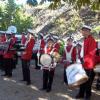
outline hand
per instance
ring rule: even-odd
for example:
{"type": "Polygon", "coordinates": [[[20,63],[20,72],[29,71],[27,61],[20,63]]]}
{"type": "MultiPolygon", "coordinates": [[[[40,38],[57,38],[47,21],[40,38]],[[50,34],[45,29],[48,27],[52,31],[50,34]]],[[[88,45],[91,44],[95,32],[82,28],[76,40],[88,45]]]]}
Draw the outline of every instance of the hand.
{"type": "Polygon", "coordinates": [[[22,53],[23,55],[27,53],[25,52],[22,53]]]}

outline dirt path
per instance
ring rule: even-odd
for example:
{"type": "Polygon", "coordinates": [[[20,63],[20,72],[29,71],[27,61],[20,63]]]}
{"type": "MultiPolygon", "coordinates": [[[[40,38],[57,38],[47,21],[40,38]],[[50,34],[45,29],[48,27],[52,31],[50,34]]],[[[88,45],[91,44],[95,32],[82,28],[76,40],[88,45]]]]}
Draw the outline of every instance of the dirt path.
{"type": "MultiPolygon", "coordinates": [[[[63,83],[63,69],[61,65],[60,65],[56,68],[54,80],[52,90],[50,93],[46,93],[45,91],[41,91],[39,90],[42,86],[42,71],[40,70],[35,70],[33,66],[32,66],[34,62],[32,61],[31,68],[30,66],[31,71],[31,75],[32,85],[27,87],[25,83],[20,81],[22,78],[22,74],[20,61],[19,60],[19,64],[18,64],[16,69],[13,72],[13,77],[10,79],[5,78],[0,76],[0,100],[75,100],[74,98],[78,91],[78,89],[74,90],[71,90],[66,87],[63,83]]],[[[100,100],[100,92],[98,91],[93,90],[93,95],[91,100],[100,100]]],[[[0,74],[4,73],[0,71],[0,74]]]]}

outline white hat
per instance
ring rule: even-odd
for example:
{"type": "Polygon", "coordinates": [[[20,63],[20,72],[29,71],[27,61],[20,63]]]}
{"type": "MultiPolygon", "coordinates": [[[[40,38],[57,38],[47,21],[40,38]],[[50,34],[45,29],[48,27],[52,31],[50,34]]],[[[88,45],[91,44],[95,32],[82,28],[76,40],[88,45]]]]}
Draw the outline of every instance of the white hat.
{"type": "Polygon", "coordinates": [[[82,30],[83,28],[91,30],[93,29],[89,26],[85,25],[83,25],[82,30]]]}
{"type": "Polygon", "coordinates": [[[71,36],[66,39],[68,40],[72,40],[73,42],[74,38],[71,36]]]}
{"type": "Polygon", "coordinates": [[[34,31],[32,29],[28,29],[26,30],[30,33],[33,33],[34,35],[34,31]]]}
{"type": "Polygon", "coordinates": [[[57,40],[59,39],[59,36],[57,35],[53,35],[53,38],[57,40]]]}
{"type": "Polygon", "coordinates": [[[12,34],[12,32],[8,30],[7,29],[6,34],[12,34]]]}
{"type": "Polygon", "coordinates": [[[16,33],[17,32],[17,28],[14,26],[10,26],[8,27],[8,31],[10,31],[12,33],[16,33]]]}
{"type": "Polygon", "coordinates": [[[50,35],[51,34],[46,34],[43,38],[43,39],[47,39],[50,35]]]}
{"type": "Polygon", "coordinates": [[[47,43],[49,40],[55,41],[54,40],[54,38],[50,36],[46,38],[47,43]]]}

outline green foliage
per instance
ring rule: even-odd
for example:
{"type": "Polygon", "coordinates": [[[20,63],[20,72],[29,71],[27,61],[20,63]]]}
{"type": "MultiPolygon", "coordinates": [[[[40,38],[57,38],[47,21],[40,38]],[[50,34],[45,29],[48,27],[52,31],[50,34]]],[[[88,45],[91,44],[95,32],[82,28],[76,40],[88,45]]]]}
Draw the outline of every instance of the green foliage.
{"type": "Polygon", "coordinates": [[[62,13],[62,16],[58,17],[55,21],[54,23],[56,26],[57,27],[56,30],[58,29],[58,31],[61,35],[62,33],[67,34],[71,34],[76,31],[78,30],[78,29],[82,24],[83,23],[81,17],[79,15],[78,11],[72,9],[72,10],[66,13],[66,11],[63,15],[62,13]],[[66,14],[67,14],[67,15],[66,16],[66,14]],[[64,33],[65,32],[67,33],[64,33]]]}
{"type": "MultiPolygon", "coordinates": [[[[85,6],[86,8],[86,6],[89,7],[94,10],[100,10],[100,0],[52,0],[51,5],[50,3],[50,8],[54,9],[58,7],[60,3],[61,5],[62,3],[62,1],[69,4],[70,5],[71,5],[78,10],[85,6]]],[[[49,0],[47,0],[47,1],[48,1],[49,0]]]]}
{"type": "Polygon", "coordinates": [[[62,55],[63,55],[64,51],[65,42],[62,40],[61,39],[60,45],[59,54],[62,55]]]}
{"type": "Polygon", "coordinates": [[[100,31],[100,25],[98,26],[95,27],[95,29],[94,27],[92,31],[97,33],[98,35],[100,31]]]}
{"type": "Polygon", "coordinates": [[[0,26],[0,30],[7,30],[8,26],[12,25],[16,26],[19,33],[23,31],[24,31],[28,30],[26,29],[32,27],[33,22],[32,24],[33,20],[31,17],[24,13],[24,9],[21,7],[21,8],[17,6],[14,2],[14,0],[8,0],[8,3],[5,5],[2,6],[4,7],[0,6],[0,18],[1,16],[0,23],[1,21],[0,26]]]}
{"type": "Polygon", "coordinates": [[[37,0],[27,0],[27,4],[29,4],[31,6],[36,6],[38,4],[37,0]]]}

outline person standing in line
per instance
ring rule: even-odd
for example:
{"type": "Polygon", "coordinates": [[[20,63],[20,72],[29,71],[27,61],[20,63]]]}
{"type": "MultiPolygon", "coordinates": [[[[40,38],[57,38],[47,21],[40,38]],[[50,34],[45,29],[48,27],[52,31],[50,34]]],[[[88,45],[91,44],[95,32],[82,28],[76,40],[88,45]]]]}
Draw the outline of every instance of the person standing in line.
{"type": "Polygon", "coordinates": [[[14,53],[12,49],[13,49],[13,47],[14,43],[13,45],[14,41],[12,38],[12,33],[8,31],[7,33],[6,31],[7,35],[6,33],[7,39],[7,41],[6,41],[8,45],[8,46],[4,51],[3,55],[4,61],[4,68],[5,74],[1,76],[5,76],[9,78],[12,77],[13,65],[13,63],[14,53]]]}
{"type": "Polygon", "coordinates": [[[44,45],[45,47],[45,42],[43,38],[43,33],[38,33],[38,36],[35,41],[35,45],[34,45],[32,59],[36,60],[35,61],[35,69],[39,70],[41,66],[39,66],[40,62],[39,60],[42,53],[43,53],[44,45]]]}
{"type": "Polygon", "coordinates": [[[81,52],[82,46],[79,42],[77,45],[76,43],[76,61],[77,63],[81,63],[81,52]]]}
{"type": "MultiPolygon", "coordinates": [[[[47,66],[42,66],[43,72],[43,85],[42,90],[46,90],[46,92],[50,92],[52,88],[52,86],[54,75],[56,64],[57,63],[53,60],[52,59],[51,65],[47,66]]],[[[54,40],[50,38],[48,39],[47,40],[47,44],[45,46],[44,50],[44,54],[46,54],[51,55],[51,52],[55,49],[53,48],[54,42],[54,40]]]]}
{"type": "MultiPolygon", "coordinates": [[[[98,40],[97,45],[96,58],[96,64],[100,64],[100,40],[99,42],[98,40]]],[[[98,73],[97,76],[96,89],[99,90],[100,90],[100,73],[98,73]]],[[[99,38],[100,36],[100,31],[99,33],[99,38]]]]}
{"type": "Polygon", "coordinates": [[[64,78],[64,83],[67,84],[67,78],[66,73],[66,69],[69,65],[74,63],[76,60],[76,50],[73,44],[73,40],[70,36],[67,40],[67,44],[64,49],[64,53],[63,56],[62,61],[64,65],[64,76],[63,74],[64,78]]]}
{"type": "Polygon", "coordinates": [[[22,62],[22,66],[23,80],[21,81],[26,81],[27,82],[26,85],[30,85],[31,84],[30,73],[30,68],[29,70],[30,65],[30,61],[32,57],[32,50],[34,46],[35,41],[34,38],[32,30],[29,29],[28,32],[27,39],[25,45],[25,49],[22,54],[21,56],[22,62]]]}
{"type": "Polygon", "coordinates": [[[25,34],[26,33],[22,32],[21,43],[23,46],[25,44],[26,40],[25,34]]]}
{"type": "MultiPolygon", "coordinates": [[[[13,69],[15,69],[18,62],[18,60],[17,51],[15,50],[13,50],[14,54],[13,61],[13,69]]],[[[17,38],[15,37],[15,33],[12,33],[11,40],[12,38],[12,43],[13,47],[14,47],[17,41],[17,38]]]]}
{"type": "MultiPolygon", "coordinates": [[[[4,61],[3,54],[4,52],[2,48],[0,48],[0,68],[3,72],[4,68],[4,61]]],[[[1,34],[0,35],[0,44],[2,44],[6,42],[6,36],[5,32],[1,34]]]]}
{"type": "Polygon", "coordinates": [[[85,98],[85,100],[90,100],[92,94],[91,89],[95,74],[93,68],[94,70],[95,62],[96,48],[96,42],[94,38],[92,37],[91,32],[91,27],[86,25],[83,25],[82,30],[81,28],[81,32],[84,37],[83,52],[83,60],[82,61],[83,67],[85,70],[88,77],[88,81],[80,85],[79,93],[76,95],[76,99],[85,98]]]}

